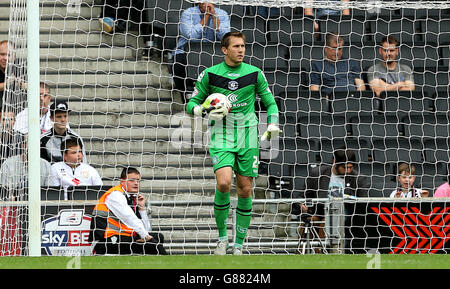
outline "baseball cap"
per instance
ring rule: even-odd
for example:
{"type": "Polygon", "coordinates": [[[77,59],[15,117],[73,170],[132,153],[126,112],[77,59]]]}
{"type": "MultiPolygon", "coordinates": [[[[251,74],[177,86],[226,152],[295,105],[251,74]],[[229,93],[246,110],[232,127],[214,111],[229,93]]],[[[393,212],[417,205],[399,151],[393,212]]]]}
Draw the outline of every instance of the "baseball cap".
{"type": "Polygon", "coordinates": [[[50,109],[52,115],[53,115],[57,112],[69,112],[71,111],[68,106],[67,102],[62,100],[56,100],[51,104],[50,109]]]}

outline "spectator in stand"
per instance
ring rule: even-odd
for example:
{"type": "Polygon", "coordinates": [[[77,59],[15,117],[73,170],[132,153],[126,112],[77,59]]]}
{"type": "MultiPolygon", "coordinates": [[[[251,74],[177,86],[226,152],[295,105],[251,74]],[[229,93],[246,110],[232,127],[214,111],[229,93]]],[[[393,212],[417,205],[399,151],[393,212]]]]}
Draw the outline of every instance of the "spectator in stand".
{"type": "MultiPolygon", "coordinates": [[[[41,133],[44,133],[52,128],[50,117],[50,113],[49,106],[51,101],[51,97],[49,87],[45,83],[41,82],[40,85],[40,125],[41,133]]],[[[16,121],[14,126],[14,130],[22,134],[28,134],[28,108],[23,109],[16,117],[16,121]]]]}
{"type": "Polygon", "coordinates": [[[11,43],[6,40],[0,42],[0,90],[2,93],[2,95],[5,88],[5,75],[8,57],[8,46],[11,43]]]}
{"type": "Polygon", "coordinates": [[[20,142],[20,135],[13,132],[13,128],[15,121],[15,116],[14,112],[5,110],[6,111],[1,112],[0,117],[0,149],[1,153],[0,164],[7,158],[14,155],[19,154],[18,145],[20,142]]]}
{"type": "MultiPolygon", "coordinates": [[[[355,158],[355,153],[351,150],[341,149],[335,150],[332,165],[321,165],[310,170],[310,174],[306,180],[304,190],[294,191],[293,198],[303,198],[308,199],[336,197],[341,198],[350,196],[357,197],[368,197],[368,182],[366,178],[359,175],[358,171],[354,168],[355,158]]],[[[325,217],[324,203],[314,203],[310,207],[303,203],[293,203],[292,208],[292,214],[300,216],[309,220],[323,222],[325,217]]],[[[320,225],[315,227],[320,237],[324,237],[323,224],[322,222],[320,225]]],[[[300,235],[301,235],[303,228],[300,228],[300,235]]]]}
{"type": "MultiPolygon", "coordinates": [[[[447,182],[444,183],[439,186],[435,191],[433,195],[433,197],[438,198],[450,198],[450,175],[448,175],[447,178],[447,182]]],[[[450,170],[450,162],[447,166],[448,170],[450,170]]]]}
{"type": "Polygon", "coordinates": [[[111,254],[127,255],[136,254],[142,255],[153,254],[168,255],[164,247],[163,248],[164,236],[160,233],[149,233],[150,227],[145,197],[140,192],[141,173],[136,169],[127,167],[123,169],[121,173],[120,184],[113,187],[102,195],[93,211],[89,239],[94,244],[94,254],[98,255],[111,254]]]}
{"type": "MultiPolygon", "coordinates": [[[[313,17],[315,19],[314,24],[314,31],[316,32],[320,32],[320,28],[319,24],[317,20],[321,18],[325,18],[330,15],[330,16],[335,15],[350,15],[350,9],[348,8],[340,10],[328,8],[317,8],[315,9],[310,7],[308,8],[304,8],[304,15],[313,17]]],[[[340,2],[338,1],[345,2],[349,2],[349,0],[331,0],[331,2],[340,2]]],[[[313,4],[313,2],[320,2],[320,0],[318,1],[310,0],[311,4],[313,4]]]]}
{"type": "Polygon", "coordinates": [[[19,89],[26,91],[27,85],[24,80],[20,77],[16,77],[15,74],[24,66],[16,62],[17,60],[15,56],[15,48],[13,42],[6,40],[0,41],[0,96],[2,96],[6,88],[6,79],[6,69],[8,64],[8,81],[9,85],[8,89],[16,95],[11,96],[11,98],[16,99],[22,99],[17,94],[19,89]]]}
{"type": "Polygon", "coordinates": [[[56,100],[50,107],[50,118],[53,124],[53,128],[41,135],[40,148],[41,146],[41,156],[52,164],[63,161],[63,156],[61,150],[61,145],[64,140],[71,138],[79,139],[82,148],[83,160],[85,163],[86,159],[86,155],[82,138],[68,126],[71,109],[70,110],[66,101],[56,100]]]}
{"type": "Polygon", "coordinates": [[[368,82],[371,90],[375,92],[376,96],[380,97],[382,92],[389,91],[414,91],[415,87],[413,78],[412,69],[407,65],[398,63],[399,47],[399,41],[394,37],[390,35],[389,36],[383,37],[381,41],[381,45],[378,50],[383,60],[383,61],[374,65],[368,69],[367,74],[368,82]]]}
{"type": "Polygon", "coordinates": [[[186,69],[187,61],[186,54],[189,53],[189,49],[186,44],[190,41],[220,41],[225,34],[230,31],[230,19],[226,11],[215,7],[214,4],[206,2],[202,2],[193,7],[186,9],[181,15],[179,30],[180,35],[177,41],[177,46],[174,52],[174,64],[172,69],[175,88],[181,92],[183,96],[182,98],[184,102],[188,96],[193,91],[194,83],[185,77],[187,76],[186,69]]]}
{"type": "Polygon", "coordinates": [[[50,183],[51,186],[60,186],[66,189],[72,186],[102,186],[103,184],[102,180],[96,169],[83,161],[82,145],[81,142],[78,138],[69,138],[62,142],[61,147],[61,151],[63,154],[63,161],[55,163],[51,166],[53,178],[50,183]]]}
{"type": "Polygon", "coordinates": [[[434,193],[433,197],[438,198],[450,198],[450,185],[448,181],[439,186],[434,193]]]}
{"type": "Polygon", "coordinates": [[[281,15],[281,8],[276,7],[254,6],[248,6],[244,8],[246,9],[246,15],[251,16],[259,16],[265,19],[271,18],[278,17],[281,15]]]}
{"type": "Polygon", "coordinates": [[[99,21],[102,26],[102,30],[108,33],[116,32],[120,32],[127,33],[130,29],[130,23],[133,23],[139,26],[139,35],[142,36],[146,25],[148,26],[145,19],[143,19],[144,13],[144,1],[128,0],[104,0],[103,7],[99,21]]]}
{"type": "Polygon", "coordinates": [[[415,174],[415,170],[416,170],[414,165],[410,165],[406,163],[401,163],[398,168],[398,178],[399,188],[393,191],[390,196],[392,198],[419,198],[428,197],[430,193],[426,190],[420,189],[414,187],[414,183],[416,178],[415,174]]]}
{"type": "MultiPolygon", "coordinates": [[[[27,141],[27,135],[20,135],[21,153],[7,158],[2,164],[0,170],[0,177],[1,185],[9,190],[10,200],[21,200],[25,195],[24,189],[27,188],[28,178],[28,164],[27,141]]],[[[40,161],[40,180],[41,186],[48,186],[49,182],[52,177],[50,163],[41,158],[40,161]]]]}
{"type": "Polygon", "coordinates": [[[321,60],[314,60],[311,62],[310,83],[310,91],[318,91],[320,90],[329,98],[334,91],[348,91],[365,90],[365,85],[363,79],[362,81],[360,63],[354,60],[342,58],[344,42],[342,37],[333,32],[329,32],[326,36],[324,51],[325,58],[321,60]]]}

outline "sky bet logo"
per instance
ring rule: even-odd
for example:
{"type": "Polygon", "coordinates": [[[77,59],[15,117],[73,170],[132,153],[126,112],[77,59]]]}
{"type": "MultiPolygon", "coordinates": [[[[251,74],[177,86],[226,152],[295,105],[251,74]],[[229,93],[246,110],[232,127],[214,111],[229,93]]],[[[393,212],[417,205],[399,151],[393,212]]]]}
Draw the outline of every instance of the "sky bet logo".
{"type": "Polygon", "coordinates": [[[89,246],[88,238],[89,236],[89,231],[54,231],[46,232],[44,231],[42,235],[42,243],[44,247],[51,247],[58,246],[56,247],[67,246],[89,246]]]}
{"type": "Polygon", "coordinates": [[[45,250],[48,255],[71,256],[86,255],[90,255],[92,251],[91,245],[88,241],[90,227],[91,217],[84,215],[84,210],[68,209],[70,210],[60,210],[58,216],[49,218],[43,221],[42,226],[41,245],[45,250]]]}

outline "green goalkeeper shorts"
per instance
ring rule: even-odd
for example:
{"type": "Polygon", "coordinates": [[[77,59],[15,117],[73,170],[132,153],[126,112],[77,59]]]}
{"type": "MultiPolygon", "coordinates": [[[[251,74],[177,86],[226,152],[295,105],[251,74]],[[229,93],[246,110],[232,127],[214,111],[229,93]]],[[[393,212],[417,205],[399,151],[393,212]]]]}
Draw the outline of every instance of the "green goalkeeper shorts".
{"type": "Polygon", "coordinates": [[[225,167],[232,167],[233,171],[238,174],[243,176],[254,177],[258,177],[259,157],[259,148],[238,149],[234,151],[230,150],[229,151],[217,150],[210,148],[209,150],[213,165],[214,172],[215,170],[225,167]]]}
{"type": "Polygon", "coordinates": [[[221,126],[214,128],[211,137],[211,142],[209,146],[209,150],[215,172],[218,168],[227,167],[233,167],[234,172],[243,176],[256,177],[258,176],[259,159],[259,147],[258,130],[257,126],[245,127],[240,127],[240,128],[231,126],[231,130],[221,126]]]}

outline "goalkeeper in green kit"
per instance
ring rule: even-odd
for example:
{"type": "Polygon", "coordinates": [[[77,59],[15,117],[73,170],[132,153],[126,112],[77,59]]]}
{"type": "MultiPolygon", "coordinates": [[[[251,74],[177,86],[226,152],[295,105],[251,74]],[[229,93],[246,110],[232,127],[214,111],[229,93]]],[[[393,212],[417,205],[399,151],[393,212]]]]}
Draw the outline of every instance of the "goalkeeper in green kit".
{"type": "Polygon", "coordinates": [[[214,203],[214,212],[219,234],[219,239],[215,251],[216,255],[225,255],[228,249],[227,222],[230,204],[230,190],[234,171],[236,178],[236,187],[238,198],[236,213],[236,236],[233,248],[233,255],[242,255],[242,246],[250,224],[252,211],[252,200],[253,178],[258,176],[259,155],[258,118],[255,112],[255,106],[256,94],[260,97],[267,110],[267,129],[261,140],[269,140],[278,136],[281,132],[278,126],[278,109],[263,72],[258,68],[243,62],[245,53],[245,35],[240,32],[228,32],[221,40],[222,51],[225,56],[224,61],[203,71],[198,77],[192,97],[187,104],[186,109],[188,113],[200,116],[209,115],[211,134],[209,149],[217,182],[214,203]],[[220,95],[225,96],[221,100],[220,95]]]}

